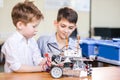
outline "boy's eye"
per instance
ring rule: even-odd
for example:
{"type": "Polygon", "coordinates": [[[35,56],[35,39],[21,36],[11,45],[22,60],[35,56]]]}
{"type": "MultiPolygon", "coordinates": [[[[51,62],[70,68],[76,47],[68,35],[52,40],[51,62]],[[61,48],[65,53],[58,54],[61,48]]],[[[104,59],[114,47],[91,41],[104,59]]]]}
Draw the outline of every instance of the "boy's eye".
{"type": "Polygon", "coordinates": [[[69,26],[69,29],[73,29],[73,26],[69,26]]]}
{"type": "Polygon", "coordinates": [[[38,26],[33,26],[33,28],[36,28],[38,26]]]}
{"type": "Polygon", "coordinates": [[[63,28],[67,27],[65,25],[61,25],[62,29],[63,28]]]}
{"type": "MultiPolygon", "coordinates": [[[[61,24],[61,26],[60,24],[61,28],[66,28],[67,26],[68,25],[61,24]]],[[[75,26],[68,26],[68,29],[72,30],[75,26]]]]}

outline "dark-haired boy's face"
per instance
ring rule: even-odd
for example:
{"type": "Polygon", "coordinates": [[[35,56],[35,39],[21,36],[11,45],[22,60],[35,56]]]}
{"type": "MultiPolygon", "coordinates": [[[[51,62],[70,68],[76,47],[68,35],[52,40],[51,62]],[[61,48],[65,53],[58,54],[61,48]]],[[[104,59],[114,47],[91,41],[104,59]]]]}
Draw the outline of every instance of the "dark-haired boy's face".
{"type": "Polygon", "coordinates": [[[62,19],[58,22],[56,22],[56,26],[55,24],[57,31],[57,36],[58,34],[59,38],[64,39],[67,37],[69,37],[75,29],[76,28],[76,24],[75,23],[71,23],[67,20],[66,19],[62,19]]]}

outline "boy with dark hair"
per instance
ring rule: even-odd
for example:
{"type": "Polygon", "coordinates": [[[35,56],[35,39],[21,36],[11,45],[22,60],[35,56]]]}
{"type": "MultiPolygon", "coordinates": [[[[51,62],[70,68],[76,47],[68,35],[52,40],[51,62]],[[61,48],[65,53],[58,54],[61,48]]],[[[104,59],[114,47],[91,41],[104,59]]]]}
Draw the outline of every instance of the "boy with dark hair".
{"type": "MultiPolygon", "coordinates": [[[[68,7],[63,7],[65,8],[60,8],[57,15],[57,20],[54,21],[54,24],[56,28],[56,31],[54,35],[48,36],[42,36],[38,39],[37,43],[38,41],[38,46],[40,50],[40,54],[41,52],[43,57],[44,55],[44,53],[49,53],[60,54],[63,50],[63,49],[67,47],[67,49],[74,50],[76,51],[77,47],[76,49],[77,42],[71,38],[70,37],[70,36],[72,33],[76,28],[76,24],[78,19],[78,15],[77,12],[72,9],[68,7]]],[[[80,55],[81,57],[81,54],[80,55]]]]}

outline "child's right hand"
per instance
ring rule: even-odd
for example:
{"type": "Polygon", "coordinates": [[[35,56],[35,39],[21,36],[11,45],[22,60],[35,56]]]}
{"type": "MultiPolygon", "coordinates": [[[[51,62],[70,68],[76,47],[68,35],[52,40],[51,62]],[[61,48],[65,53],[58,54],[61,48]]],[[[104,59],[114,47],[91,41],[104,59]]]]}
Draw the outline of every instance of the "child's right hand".
{"type": "Polygon", "coordinates": [[[46,71],[47,65],[46,66],[47,59],[45,58],[44,57],[39,65],[40,67],[41,72],[42,71],[46,71]]]}
{"type": "Polygon", "coordinates": [[[45,59],[46,57],[47,59],[46,65],[47,63],[48,67],[51,67],[51,58],[48,53],[45,53],[44,57],[45,55],[45,59]]]}
{"type": "Polygon", "coordinates": [[[48,53],[45,53],[44,55],[45,57],[39,65],[41,66],[41,70],[43,71],[47,71],[46,70],[51,67],[51,59],[48,53]]]}

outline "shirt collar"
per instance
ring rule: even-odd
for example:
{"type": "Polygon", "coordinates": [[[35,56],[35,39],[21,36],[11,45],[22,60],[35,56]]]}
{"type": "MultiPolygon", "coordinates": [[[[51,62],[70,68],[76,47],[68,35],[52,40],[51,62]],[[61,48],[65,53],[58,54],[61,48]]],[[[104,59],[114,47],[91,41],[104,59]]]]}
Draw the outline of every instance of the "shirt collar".
{"type": "Polygon", "coordinates": [[[28,43],[29,42],[29,38],[27,42],[26,38],[19,32],[17,31],[15,32],[16,34],[16,39],[20,41],[24,41],[28,43]]]}
{"type": "MultiPolygon", "coordinates": [[[[55,33],[50,37],[49,42],[49,43],[58,44],[57,40],[56,39],[56,33],[55,33]]],[[[69,38],[69,42],[68,45],[72,46],[70,45],[75,45],[73,43],[76,41],[71,38],[69,38]]]]}
{"type": "Polygon", "coordinates": [[[57,45],[56,34],[55,32],[50,38],[49,41],[49,43],[56,43],[57,45]]]}

